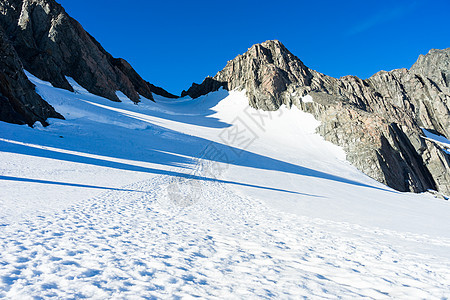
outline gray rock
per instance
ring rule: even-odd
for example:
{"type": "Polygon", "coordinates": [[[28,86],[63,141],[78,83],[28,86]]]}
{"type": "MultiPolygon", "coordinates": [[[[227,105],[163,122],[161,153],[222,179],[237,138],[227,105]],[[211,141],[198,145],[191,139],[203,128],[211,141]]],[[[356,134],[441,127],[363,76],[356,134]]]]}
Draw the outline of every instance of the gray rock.
{"type": "Polygon", "coordinates": [[[381,71],[365,81],[353,76],[346,76],[339,79],[330,77],[308,68],[278,41],[268,41],[254,46],[245,53],[228,62],[227,66],[213,77],[199,85],[194,85],[185,94],[195,97],[217,90],[221,86],[229,90],[238,89],[245,89],[251,106],[258,109],[269,110],[276,110],[283,104],[290,106],[295,105],[301,109],[313,114],[321,123],[317,130],[325,139],[344,148],[348,160],[367,175],[400,191],[422,192],[429,190],[436,190],[450,195],[450,179],[449,156],[437,145],[424,139],[420,126],[448,137],[450,128],[449,121],[449,57],[450,49],[442,50],[433,50],[425,56],[421,57],[411,70],[401,69],[389,72],[381,71]],[[302,102],[302,96],[310,94],[315,102],[302,102]]]}
{"type": "Polygon", "coordinates": [[[193,85],[187,92],[182,94],[194,97],[216,90],[221,86],[225,87],[230,90],[237,89],[246,89],[250,102],[251,107],[260,108],[266,110],[277,110],[282,103],[281,94],[291,83],[296,82],[309,86],[312,75],[299,59],[293,55],[278,41],[269,41],[265,43],[252,46],[245,54],[237,56],[234,60],[228,62],[225,68],[212,78],[208,78],[200,85],[193,85]]]}
{"type": "Polygon", "coordinates": [[[121,91],[135,102],[139,102],[140,95],[153,100],[152,93],[160,94],[164,96],[177,98],[162,89],[154,86],[143,80],[125,60],[113,58],[93,37],[88,34],[78,22],[70,17],[59,4],[52,0],[1,0],[0,5],[0,22],[17,52],[25,69],[41,79],[51,82],[54,86],[70,90],[73,90],[64,76],[69,76],[73,78],[82,86],[92,93],[115,101],[119,101],[115,91],[121,91]]]}
{"type": "Polygon", "coordinates": [[[222,87],[227,90],[228,90],[228,86],[227,82],[221,82],[214,79],[210,77],[206,77],[202,83],[203,84],[199,84],[193,83],[192,85],[187,91],[183,90],[181,94],[181,97],[189,96],[193,98],[197,98],[210,92],[219,90],[222,87]]]}

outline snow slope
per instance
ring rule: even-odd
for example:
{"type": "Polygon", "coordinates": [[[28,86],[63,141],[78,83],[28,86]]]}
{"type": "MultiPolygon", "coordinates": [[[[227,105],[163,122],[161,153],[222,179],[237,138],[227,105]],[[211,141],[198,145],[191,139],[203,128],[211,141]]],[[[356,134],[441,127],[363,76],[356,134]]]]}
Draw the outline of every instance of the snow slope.
{"type": "Polygon", "coordinates": [[[39,297],[72,298],[163,298],[174,297],[235,298],[402,298],[447,298],[450,294],[450,204],[426,194],[399,193],[367,177],[345,161],[345,152],[313,133],[318,123],[312,116],[297,110],[284,108],[277,112],[258,112],[248,107],[245,93],[220,91],[195,99],[172,100],[156,97],[156,104],[144,98],[138,106],[119,93],[122,103],[116,103],[90,94],[70,79],[76,93],[58,89],[28,74],[42,96],[68,120],[50,120],[51,126],[44,128],[38,124],[33,128],[0,122],[0,297],[23,299],[39,297]]]}

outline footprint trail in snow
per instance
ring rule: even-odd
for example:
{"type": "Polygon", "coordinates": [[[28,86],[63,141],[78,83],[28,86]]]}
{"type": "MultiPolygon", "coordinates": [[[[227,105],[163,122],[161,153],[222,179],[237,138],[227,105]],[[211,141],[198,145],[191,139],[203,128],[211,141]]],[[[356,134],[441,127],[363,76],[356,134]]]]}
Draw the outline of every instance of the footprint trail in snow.
{"type": "Polygon", "coordinates": [[[432,244],[450,250],[450,241],[430,239],[425,236],[402,234],[287,214],[267,207],[262,201],[241,196],[226,184],[161,176],[125,187],[130,191],[111,191],[57,213],[32,218],[27,221],[3,227],[0,234],[0,297],[25,299],[29,296],[67,298],[130,298],[139,295],[145,298],[163,298],[190,295],[195,297],[220,298],[271,298],[314,297],[335,298],[345,295],[350,298],[442,298],[450,288],[450,260],[433,257],[402,246],[398,241],[403,240],[408,245],[417,243],[421,245],[432,244]]]}

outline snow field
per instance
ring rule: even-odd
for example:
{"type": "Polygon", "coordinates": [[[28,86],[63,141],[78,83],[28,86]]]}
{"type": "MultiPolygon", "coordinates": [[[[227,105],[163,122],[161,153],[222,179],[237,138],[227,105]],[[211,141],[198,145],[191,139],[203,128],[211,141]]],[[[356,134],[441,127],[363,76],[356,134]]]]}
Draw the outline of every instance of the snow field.
{"type": "Polygon", "coordinates": [[[156,97],[156,104],[144,98],[138,106],[119,93],[122,103],[116,103],[90,94],[71,80],[75,93],[57,89],[29,74],[39,93],[65,116],[67,120],[50,120],[51,126],[44,128],[37,123],[34,128],[0,123],[0,298],[17,299],[60,298],[67,299],[92,298],[96,299],[221,298],[290,298],[446,299],[450,293],[450,205],[427,194],[399,193],[367,177],[346,162],[343,150],[327,142],[313,132],[318,124],[311,115],[284,107],[278,112],[259,112],[250,108],[244,91],[220,91],[195,99],[172,100],[156,97]]]}
{"type": "MultiPolygon", "coordinates": [[[[68,298],[127,298],[139,295],[148,298],[161,298],[183,296],[214,298],[232,297],[247,298],[289,298],[303,296],[308,297],[335,298],[339,296],[346,298],[424,298],[429,299],[445,297],[450,277],[450,262],[409,250],[391,243],[391,238],[416,241],[418,236],[381,231],[373,232],[347,224],[323,221],[274,211],[258,200],[240,196],[221,183],[201,183],[198,202],[181,207],[167,190],[167,185],[174,184],[172,178],[164,176],[123,187],[136,192],[110,191],[52,215],[39,216],[6,228],[1,235],[1,249],[2,297],[25,299],[30,296],[68,298]]],[[[450,247],[450,241],[436,240],[421,236],[421,243],[450,247]]],[[[188,181],[175,182],[185,185],[193,184],[188,181]]]]}

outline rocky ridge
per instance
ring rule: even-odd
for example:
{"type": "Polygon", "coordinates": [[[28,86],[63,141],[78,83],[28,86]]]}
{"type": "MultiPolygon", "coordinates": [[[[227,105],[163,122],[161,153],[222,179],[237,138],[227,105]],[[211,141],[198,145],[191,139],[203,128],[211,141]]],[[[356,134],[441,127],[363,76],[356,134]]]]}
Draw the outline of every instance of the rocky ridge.
{"type": "Polygon", "coordinates": [[[47,126],[46,119],[50,117],[55,118],[63,118],[59,114],[36,93],[34,89],[34,85],[29,81],[23,70],[21,62],[14,49],[6,37],[4,32],[0,26],[0,116],[0,120],[12,123],[33,125],[37,120],[47,126]]]}
{"type": "Polygon", "coordinates": [[[450,138],[450,113],[449,109],[450,97],[449,85],[450,71],[450,49],[440,50],[432,50],[426,55],[420,57],[410,70],[401,69],[388,72],[382,71],[365,80],[352,76],[346,76],[339,79],[333,78],[308,68],[279,41],[268,41],[253,46],[245,53],[228,62],[225,68],[213,77],[206,78],[202,84],[195,84],[189,89],[183,92],[182,96],[188,95],[194,98],[220,88],[246,90],[250,105],[255,108],[266,110],[276,110],[282,105],[295,106],[314,115],[322,123],[317,130],[326,140],[343,147],[347,154],[347,159],[359,169],[371,177],[400,191],[421,192],[432,189],[450,195],[450,157],[439,145],[423,137],[421,127],[450,138]],[[311,95],[313,102],[303,101],[305,95],[311,95]]]}
{"type": "MultiPolygon", "coordinates": [[[[115,92],[121,91],[134,102],[140,102],[140,96],[153,100],[153,93],[172,98],[177,97],[143,80],[127,61],[112,56],[75,20],[69,16],[61,6],[55,0],[0,0],[0,29],[3,34],[2,39],[9,45],[22,66],[18,69],[23,68],[43,80],[51,82],[53,86],[73,91],[72,87],[67,80],[66,76],[71,77],[91,93],[116,101],[120,101],[115,92]]],[[[22,98],[21,107],[14,110],[19,114],[14,117],[3,117],[3,111],[1,120],[19,123],[32,123],[38,120],[44,120],[55,115],[42,100],[38,101],[30,82],[21,85],[26,91],[27,96],[22,98]],[[33,110],[34,117],[26,116],[21,112],[30,107],[36,107],[37,102],[41,101],[37,109],[33,110]]],[[[17,80],[11,77],[10,82],[17,80]]]]}
{"type": "MultiPolygon", "coordinates": [[[[366,174],[398,190],[419,192],[431,189],[450,194],[450,157],[438,144],[423,137],[421,127],[450,138],[450,49],[432,50],[426,55],[420,57],[410,70],[401,69],[388,72],[382,71],[365,80],[352,76],[346,76],[339,79],[333,78],[308,68],[279,41],[268,41],[254,46],[228,63],[225,68],[214,76],[206,78],[202,84],[195,84],[187,91],[183,91],[182,96],[188,95],[194,98],[222,87],[229,90],[245,89],[252,107],[265,110],[277,110],[281,105],[296,106],[314,115],[322,124],[317,130],[325,139],[343,147],[346,151],[348,160],[366,174]],[[312,96],[314,102],[304,101],[306,95],[312,96]]],[[[0,0],[0,120],[14,123],[31,125],[38,120],[45,124],[48,117],[63,118],[38,95],[24,73],[24,69],[60,88],[73,90],[65,76],[71,77],[93,94],[119,101],[116,92],[121,91],[133,101],[138,102],[141,95],[151,100],[153,93],[168,97],[177,98],[166,91],[143,80],[127,61],[112,56],[53,0],[0,0]]]]}

